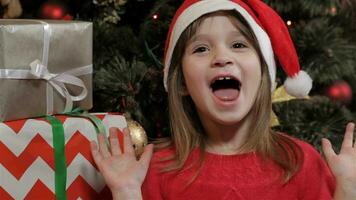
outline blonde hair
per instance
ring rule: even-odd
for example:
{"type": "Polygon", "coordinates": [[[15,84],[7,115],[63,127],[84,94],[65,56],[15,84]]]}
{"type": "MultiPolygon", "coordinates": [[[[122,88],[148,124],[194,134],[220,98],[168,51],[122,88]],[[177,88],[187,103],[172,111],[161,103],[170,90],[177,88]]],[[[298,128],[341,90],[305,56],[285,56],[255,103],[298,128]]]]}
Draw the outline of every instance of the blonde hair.
{"type": "MultiPolygon", "coordinates": [[[[225,15],[231,18],[232,22],[238,27],[247,39],[251,42],[258,53],[261,65],[261,83],[253,106],[249,112],[253,120],[257,122],[250,127],[251,132],[245,143],[241,148],[245,151],[253,151],[267,160],[271,160],[278,164],[284,172],[284,181],[287,182],[298,170],[303,159],[300,147],[290,138],[281,134],[274,132],[270,127],[270,118],[272,110],[271,93],[271,83],[266,63],[262,58],[258,43],[251,29],[241,15],[235,11],[220,11],[204,15],[191,24],[181,35],[174,50],[168,78],[168,92],[169,110],[171,130],[171,137],[169,141],[164,144],[175,147],[175,152],[173,156],[165,159],[174,161],[163,169],[163,171],[181,170],[189,155],[195,147],[200,146],[200,158],[198,164],[200,170],[204,160],[205,145],[204,140],[205,135],[203,127],[198,116],[193,102],[190,96],[184,94],[186,90],[184,80],[181,63],[182,58],[185,50],[186,44],[206,18],[217,13],[225,15]]],[[[198,174],[199,170],[193,178],[192,182],[198,174]]]]}

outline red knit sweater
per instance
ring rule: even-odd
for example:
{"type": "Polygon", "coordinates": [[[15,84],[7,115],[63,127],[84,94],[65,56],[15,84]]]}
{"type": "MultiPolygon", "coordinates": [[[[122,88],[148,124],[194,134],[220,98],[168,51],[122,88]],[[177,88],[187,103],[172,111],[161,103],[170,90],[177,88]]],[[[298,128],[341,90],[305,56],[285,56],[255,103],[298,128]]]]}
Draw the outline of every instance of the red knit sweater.
{"type": "Polygon", "coordinates": [[[145,200],[208,200],[331,200],[335,187],[335,181],[328,167],[318,152],[309,145],[298,140],[298,144],[302,147],[304,155],[304,162],[300,170],[284,185],[281,181],[282,172],[280,168],[272,162],[264,162],[259,156],[254,153],[250,153],[235,155],[219,155],[210,153],[206,153],[205,162],[199,175],[193,183],[185,187],[189,182],[196,171],[192,168],[188,166],[198,160],[199,150],[195,149],[190,155],[182,171],[178,172],[160,173],[159,170],[162,165],[158,160],[171,154],[173,150],[164,150],[154,154],[149,170],[142,188],[143,198],[145,200]]]}

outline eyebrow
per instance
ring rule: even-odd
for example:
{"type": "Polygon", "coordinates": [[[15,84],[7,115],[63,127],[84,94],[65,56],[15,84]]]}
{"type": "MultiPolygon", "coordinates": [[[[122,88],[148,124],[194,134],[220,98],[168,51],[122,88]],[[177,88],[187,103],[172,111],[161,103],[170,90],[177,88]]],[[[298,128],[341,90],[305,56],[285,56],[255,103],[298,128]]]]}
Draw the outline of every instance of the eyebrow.
{"type": "MultiPolygon", "coordinates": [[[[211,36],[210,36],[207,34],[195,34],[195,36],[194,34],[192,38],[191,36],[191,39],[187,41],[187,44],[188,46],[197,41],[204,40],[205,40],[209,41],[211,36]]],[[[243,35],[241,31],[230,31],[229,36],[228,35],[229,39],[231,37],[235,37],[242,38],[248,41],[248,40],[244,34],[243,35]]]]}
{"type": "MultiPolygon", "coordinates": [[[[206,34],[195,34],[195,36],[194,34],[188,42],[189,43],[190,43],[200,40],[209,40],[210,35],[206,34]]],[[[242,37],[246,38],[242,33],[241,31],[230,31],[229,34],[230,38],[231,36],[236,37],[242,37]]]]}
{"type": "Polygon", "coordinates": [[[209,39],[209,35],[207,34],[198,34],[198,35],[196,34],[192,36],[188,41],[188,43],[190,43],[200,40],[207,40],[209,39]]]}

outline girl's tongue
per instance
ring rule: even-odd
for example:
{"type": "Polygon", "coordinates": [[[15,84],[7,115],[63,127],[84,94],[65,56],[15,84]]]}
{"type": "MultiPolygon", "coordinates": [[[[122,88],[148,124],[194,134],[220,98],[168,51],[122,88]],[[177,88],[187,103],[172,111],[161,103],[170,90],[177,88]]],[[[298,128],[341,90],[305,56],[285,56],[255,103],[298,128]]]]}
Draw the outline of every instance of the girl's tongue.
{"type": "Polygon", "coordinates": [[[239,95],[239,90],[231,88],[226,88],[224,89],[220,89],[216,90],[213,92],[215,96],[219,99],[223,101],[231,101],[237,99],[237,98],[239,95]]]}

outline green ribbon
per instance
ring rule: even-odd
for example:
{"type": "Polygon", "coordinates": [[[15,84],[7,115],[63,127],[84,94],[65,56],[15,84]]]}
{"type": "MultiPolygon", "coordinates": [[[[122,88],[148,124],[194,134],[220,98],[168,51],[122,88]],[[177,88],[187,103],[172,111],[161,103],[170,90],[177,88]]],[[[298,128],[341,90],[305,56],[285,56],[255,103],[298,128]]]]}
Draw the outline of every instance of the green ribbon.
{"type": "Polygon", "coordinates": [[[52,127],[53,141],[54,154],[55,162],[55,195],[57,200],[66,200],[67,198],[66,188],[67,170],[66,165],[65,148],[65,144],[64,129],[62,124],[60,120],[59,120],[53,116],[47,116],[46,118],[50,123],[52,127]]]}
{"type": "Polygon", "coordinates": [[[102,123],[102,122],[99,118],[94,115],[90,114],[86,111],[85,111],[80,108],[76,108],[69,112],[64,114],[75,117],[84,117],[89,119],[94,124],[95,128],[97,134],[104,134],[104,136],[107,136],[105,127],[102,123]]]}
{"type": "Polygon", "coordinates": [[[105,127],[100,119],[94,115],[90,114],[86,111],[85,111],[80,108],[76,108],[69,112],[64,114],[75,117],[84,117],[88,119],[94,124],[95,130],[97,134],[103,134],[105,139],[105,141],[108,147],[110,146],[109,143],[108,138],[107,140],[107,135],[105,127]]]}
{"type": "MultiPolygon", "coordinates": [[[[67,176],[67,172],[65,152],[65,144],[64,129],[63,125],[60,120],[59,120],[53,116],[46,116],[45,118],[49,121],[52,127],[53,141],[54,154],[55,164],[55,192],[56,200],[67,200],[66,183],[67,176]]],[[[97,134],[104,134],[106,139],[106,143],[109,144],[107,140],[105,127],[100,119],[94,115],[92,115],[87,112],[80,109],[75,109],[70,112],[64,114],[66,115],[76,117],[83,117],[89,119],[94,125],[97,134]]]]}

